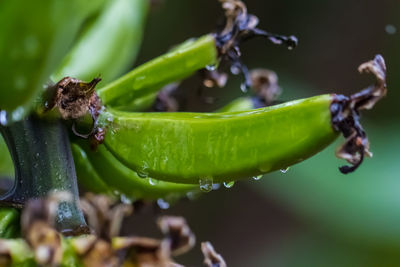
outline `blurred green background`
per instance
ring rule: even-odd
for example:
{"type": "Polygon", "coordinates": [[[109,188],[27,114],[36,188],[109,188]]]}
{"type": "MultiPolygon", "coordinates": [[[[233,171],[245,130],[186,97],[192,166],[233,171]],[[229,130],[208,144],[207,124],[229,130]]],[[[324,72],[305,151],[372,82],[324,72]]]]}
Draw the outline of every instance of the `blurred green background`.
{"type": "MultiPolygon", "coordinates": [[[[363,165],[353,174],[343,175],[336,168],[345,162],[335,159],[334,153],[338,142],[311,159],[292,167],[286,174],[278,172],[263,176],[263,180],[239,182],[231,189],[222,188],[207,194],[195,201],[183,201],[161,213],[185,216],[196,234],[198,241],[210,240],[231,266],[400,266],[400,111],[398,104],[400,97],[400,60],[400,2],[396,0],[352,0],[321,1],[315,0],[301,1],[289,0],[271,1],[247,0],[248,11],[260,17],[260,28],[276,33],[297,35],[300,45],[293,51],[267,43],[261,39],[250,41],[242,46],[243,60],[250,68],[264,67],[276,71],[280,78],[280,84],[284,91],[281,100],[288,100],[331,92],[351,94],[365,87],[373,81],[371,77],[359,75],[357,71],[359,64],[373,58],[378,52],[385,57],[388,69],[388,96],[371,111],[363,113],[362,122],[369,136],[374,157],[366,159],[363,165]]],[[[148,21],[143,45],[137,64],[144,62],[162,53],[173,45],[193,36],[199,36],[213,29],[222,12],[216,0],[195,1],[179,0],[167,0],[152,9],[148,21]]],[[[239,88],[242,77],[232,77],[225,89],[207,89],[201,94],[216,97],[214,104],[207,104],[198,97],[199,77],[194,77],[183,83],[179,93],[183,100],[185,109],[193,111],[210,111],[243,94],[239,88]]],[[[130,223],[136,233],[156,230],[147,223],[155,215],[151,209],[132,219],[130,223]]],[[[203,258],[198,246],[187,255],[178,258],[178,262],[198,267],[203,258]]]]}
{"type": "MultiPolygon", "coordinates": [[[[167,210],[157,211],[149,207],[136,214],[126,224],[126,231],[140,235],[154,235],[158,233],[155,224],[150,223],[160,214],[183,215],[187,220],[198,239],[196,248],[186,255],[176,258],[178,262],[191,266],[200,266],[203,259],[199,247],[200,241],[211,241],[218,252],[223,255],[229,266],[400,266],[400,110],[397,103],[400,98],[400,60],[398,51],[400,47],[400,4],[399,0],[307,1],[283,0],[272,1],[246,0],[249,11],[260,18],[260,28],[276,33],[297,35],[300,45],[293,51],[268,43],[261,39],[250,41],[242,46],[243,60],[249,68],[268,68],[277,72],[284,92],[281,97],[283,101],[327,93],[337,93],[350,94],[358,91],[373,81],[371,77],[358,75],[357,68],[359,64],[371,59],[379,52],[385,57],[388,68],[388,96],[371,111],[364,113],[362,122],[369,136],[374,157],[366,160],[354,174],[342,175],[337,167],[345,163],[335,158],[334,151],[341,140],[313,158],[290,168],[286,174],[278,172],[266,175],[259,181],[251,180],[237,183],[230,190],[222,187],[193,201],[183,200],[167,210]]],[[[213,30],[222,13],[218,0],[158,0],[150,12],[141,51],[133,66],[138,65],[165,52],[174,45],[192,37],[196,37],[213,30]]],[[[193,111],[212,111],[243,94],[240,89],[241,76],[231,77],[225,89],[203,89],[199,98],[201,82],[197,75],[183,82],[178,94],[183,109],[193,111]],[[216,100],[210,104],[203,97],[211,97],[216,100]]],[[[0,167],[8,163],[0,158],[0,167]]]]}

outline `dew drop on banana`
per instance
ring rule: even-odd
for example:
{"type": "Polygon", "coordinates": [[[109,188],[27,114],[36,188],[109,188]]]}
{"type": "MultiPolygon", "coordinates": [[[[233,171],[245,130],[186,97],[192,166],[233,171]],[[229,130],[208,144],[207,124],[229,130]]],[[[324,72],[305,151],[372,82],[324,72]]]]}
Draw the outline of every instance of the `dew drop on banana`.
{"type": "Polygon", "coordinates": [[[232,188],[234,186],[235,182],[233,181],[229,182],[225,182],[223,183],[225,188],[232,188]]]}
{"type": "Polygon", "coordinates": [[[258,180],[262,179],[263,175],[258,175],[260,176],[253,176],[253,180],[259,181],[258,180]]]}
{"type": "Polygon", "coordinates": [[[213,190],[213,179],[210,177],[204,177],[199,179],[200,190],[204,192],[209,192],[213,190]]]}

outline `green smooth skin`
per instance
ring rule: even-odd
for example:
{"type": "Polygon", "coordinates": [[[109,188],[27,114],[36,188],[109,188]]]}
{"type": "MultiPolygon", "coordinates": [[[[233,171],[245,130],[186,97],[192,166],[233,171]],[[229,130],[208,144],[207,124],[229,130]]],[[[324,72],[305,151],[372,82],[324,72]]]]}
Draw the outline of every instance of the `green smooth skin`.
{"type": "MultiPolygon", "coordinates": [[[[133,112],[144,111],[150,108],[153,104],[157,96],[159,91],[163,89],[167,84],[160,85],[158,80],[149,82],[148,86],[152,86],[147,88],[146,88],[142,95],[142,93],[137,98],[134,94],[131,98],[121,98],[111,105],[114,108],[120,110],[133,112]],[[155,85],[150,82],[156,82],[159,83],[155,85]]],[[[172,48],[169,52],[180,51],[184,49],[191,48],[196,41],[196,39],[192,38],[172,48]]],[[[161,64],[165,64],[165,62],[160,60],[161,64]]],[[[181,79],[186,78],[185,76],[181,79]]]]}
{"type": "Polygon", "coordinates": [[[0,1],[0,54],[1,62],[0,81],[0,108],[9,112],[9,120],[15,121],[21,119],[32,105],[34,99],[43,88],[49,77],[65,55],[70,45],[76,36],[85,18],[97,10],[103,4],[104,0],[83,1],[79,0],[42,0],[38,1],[16,0],[0,1]]]}
{"type": "Polygon", "coordinates": [[[187,42],[170,52],[152,60],[142,65],[108,85],[98,90],[98,94],[105,105],[117,106],[123,104],[129,103],[136,98],[153,93],[163,86],[175,81],[180,80],[190,75],[197,70],[201,69],[209,65],[213,65],[217,63],[217,52],[214,37],[210,35],[206,35],[194,41],[187,42]]]}
{"type": "Polygon", "coordinates": [[[8,238],[15,237],[19,230],[18,227],[20,223],[19,221],[20,215],[19,211],[13,208],[4,207],[0,207],[0,238],[8,238]]]}
{"type": "Polygon", "coordinates": [[[147,13],[149,1],[145,0],[109,0],[96,19],[88,25],[70,52],[63,60],[61,65],[52,77],[53,81],[58,81],[64,77],[69,76],[86,81],[92,80],[95,76],[101,76],[103,85],[119,76],[129,68],[137,54],[141,43],[145,18],[147,13]]]}
{"type": "Polygon", "coordinates": [[[244,111],[254,109],[254,105],[252,100],[251,97],[241,97],[234,100],[223,107],[217,110],[216,112],[231,112],[244,111]]]}
{"type": "Polygon", "coordinates": [[[139,97],[133,99],[129,102],[123,104],[121,103],[117,106],[112,105],[114,106],[112,107],[118,110],[133,112],[142,112],[147,110],[151,108],[153,104],[154,104],[157,97],[158,93],[162,88],[158,87],[155,89],[152,88],[148,91],[152,90],[150,91],[156,90],[156,92],[152,92],[139,97]]]}
{"type": "Polygon", "coordinates": [[[105,144],[112,153],[128,167],[138,172],[146,174],[157,179],[180,183],[194,184],[205,179],[215,182],[230,181],[266,173],[293,165],[317,153],[335,140],[338,135],[331,126],[330,106],[332,99],[332,95],[323,95],[306,99],[298,100],[275,106],[249,111],[216,114],[182,113],[131,113],[118,111],[110,109],[102,114],[102,121],[110,123],[105,140],[105,144]]]}
{"type": "Polygon", "coordinates": [[[91,164],[88,159],[86,152],[77,145],[72,143],[71,147],[77,174],[79,184],[83,186],[85,189],[89,190],[94,193],[111,195],[111,188],[105,184],[91,164]]]}
{"type": "Polygon", "coordinates": [[[166,198],[178,196],[186,193],[190,191],[198,190],[198,186],[166,182],[155,180],[153,178],[154,185],[150,184],[149,178],[140,178],[137,173],[127,167],[112,155],[104,145],[100,145],[97,149],[97,151],[93,151],[86,145],[82,143],[82,146],[86,152],[90,163],[108,186],[114,188],[126,196],[135,199],[154,200],[158,198],[166,198]]]}

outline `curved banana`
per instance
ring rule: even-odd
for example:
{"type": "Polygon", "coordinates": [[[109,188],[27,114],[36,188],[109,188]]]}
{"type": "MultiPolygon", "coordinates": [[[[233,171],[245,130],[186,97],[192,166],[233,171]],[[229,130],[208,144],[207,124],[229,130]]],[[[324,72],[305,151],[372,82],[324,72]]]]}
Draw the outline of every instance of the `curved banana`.
{"type": "MultiPolygon", "coordinates": [[[[160,198],[173,199],[182,195],[190,191],[198,190],[198,186],[159,181],[148,177],[144,178],[140,177],[137,173],[127,167],[112,155],[105,146],[99,146],[96,151],[91,150],[86,144],[80,143],[87,157],[83,163],[87,166],[91,166],[96,171],[94,171],[108,187],[116,190],[127,197],[135,199],[154,200],[160,198]]],[[[84,165],[78,163],[79,169],[83,169],[84,165]]],[[[87,180],[89,188],[90,188],[90,181],[87,180]]],[[[74,145],[75,148],[78,145],[74,145]]],[[[79,175],[79,180],[81,180],[79,175]]]]}
{"type": "Polygon", "coordinates": [[[200,181],[206,179],[216,182],[230,181],[257,175],[288,167],[313,155],[321,150],[335,140],[339,133],[332,128],[330,107],[334,99],[334,95],[323,95],[302,100],[298,100],[275,106],[242,112],[201,114],[195,113],[132,113],[117,111],[109,108],[107,112],[102,113],[101,118],[109,127],[105,140],[105,145],[115,156],[130,168],[140,173],[162,180],[181,183],[196,184],[200,181]]]}

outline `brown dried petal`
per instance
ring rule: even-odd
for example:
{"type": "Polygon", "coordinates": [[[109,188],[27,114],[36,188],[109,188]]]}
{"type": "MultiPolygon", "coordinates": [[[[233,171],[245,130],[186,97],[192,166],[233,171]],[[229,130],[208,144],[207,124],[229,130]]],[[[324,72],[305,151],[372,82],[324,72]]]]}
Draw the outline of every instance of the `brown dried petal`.
{"type": "Polygon", "coordinates": [[[351,107],[357,110],[367,109],[371,109],[377,102],[387,94],[386,79],[386,71],[387,71],[384,59],[381,55],[377,55],[374,59],[363,64],[359,66],[358,71],[361,73],[372,74],[375,76],[376,80],[375,84],[367,88],[362,91],[351,96],[351,107]]]}
{"type": "Polygon", "coordinates": [[[56,93],[54,101],[55,105],[58,109],[63,119],[76,119],[82,117],[89,112],[89,107],[90,109],[93,94],[95,94],[95,86],[102,80],[99,78],[94,78],[91,82],[87,83],[81,81],[77,79],[69,77],[66,77],[61,80],[55,85],[56,89],[56,93]]]}
{"type": "Polygon", "coordinates": [[[240,60],[241,55],[239,46],[243,42],[247,40],[258,36],[263,37],[275,44],[285,44],[290,50],[297,46],[297,38],[293,36],[285,36],[271,33],[257,28],[259,20],[255,15],[249,14],[248,15],[246,6],[242,1],[236,0],[220,0],[225,11],[225,24],[223,30],[214,34],[220,58],[223,60],[227,60],[231,65],[232,74],[238,74],[241,72],[244,76],[245,80],[244,85],[247,90],[251,85],[251,80],[247,68],[240,60]]]}
{"type": "Polygon", "coordinates": [[[369,150],[369,142],[365,132],[359,122],[360,118],[360,110],[367,109],[371,109],[381,98],[385,96],[387,91],[386,86],[386,67],[384,59],[381,55],[377,55],[373,60],[362,64],[359,68],[360,73],[370,73],[374,75],[376,79],[376,83],[358,93],[354,94],[350,97],[339,95],[335,95],[330,108],[332,116],[332,125],[336,130],[341,132],[346,139],[345,143],[339,147],[336,153],[338,158],[344,159],[353,166],[343,166],[339,168],[342,173],[349,173],[354,171],[362,162],[365,156],[372,156],[372,154],[369,150]]]}
{"type": "Polygon", "coordinates": [[[84,266],[89,267],[115,267],[119,266],[119,261],[114,252],[112,248],[110,243],[100,239],[98,239],[93,245],[93,246],[87,253],[82,256],[82,260],[84,264],[84,266]]]}
{"type": "Polygon", "coordinates": [[[264,101],[266,105],[269,105],[276,100],[276,99],[281,93],[281,89],[278,84],[278,77],[275,72],[265,69],[255,69],[250,71],[250,75],[252,83],[252,87],[257,95],[264,101]]]}
{"type": "Polygon", "coordinates": [[[164,112],[175,112],[179,110],[179,105],[177,100],[174,96],[173,94],[175,93],[178,88],[180,84],[179,82],[175,82],[167,85],[158,93],[155,103],[154,102],[153,108],[155,111],[164,112]]]}
{"type": "Polygon", "coordinates": [[[61,262],[63,254],[63,250],[61,244],[61,235],[56,230],[52,228],[46,223],[41,221],[38,221],[33,223],[26,234],[26,239],[28,243],[31,247],[35,255],[35,259],[37,263],[47,265],[54,266],[58,266],[61,262]]]}
{"type": "Polygon", "coordinates": [[[163,234],[167,235],[166,236],[165,242],[168,242],[172,255],[176,256],[185,253],[191,249],[195,244],[195,237],[187,224],[185,219],[181,217],[168,216],[164,216],[159,218],[158,225],[163,234]]]}
{"type": "Polygon", "coordinates": [[[85,199],[81,199],[81,207],[83,211],[87,217],[89,225],[98,236],[103,239],[107,240],[111,240],[112,237],[118,235],[120,230],[123,218],[128,215],[132,213],[133,209],[132,205],[122,204],[115,204],[115,200],[114,200],[107,196],[101,195],[96,195],[89,193],[85,195],[85,199]]]}
{"type": "Polygon", "coordinates": [[[227,266],[225,261],[221,255],[216,252],[214,248],[210,242],[202,242],[201,245],[201,249],[204,256],[204,264],[210,267],[225,267],[227,266]]]}
{"type": "Polygon", "coordinates": [[[0,239],[0,266],[10,266],[12,262],[11,253],[11,251],[9,245],[5,239],[0,239]]]}
{"type": "Polygon", "coordinates": [[[115,238],[113,244],[114,249],[121,252],[125,250],[126,257],[126,263],[129,262],[136,264],[139,266],[168,266],[166,265],[172,262],[170,256],[170,251],[169,247],[165,247],[162,242],[162,241],[155,239],[143,237],[129,237],[127,238],[115,238]]]}
{"type": "Polygon", "coordinates": [[[216,86],[220,88],[226,87],[225,86],[226,84],[228,79],[228,75],[227,74],[223,72],[219,72],[218,70],[214,70],[210,71],[205,69],[200,71],[203,81],[203,85],[209,88],[215,87],[216,86]]]}

